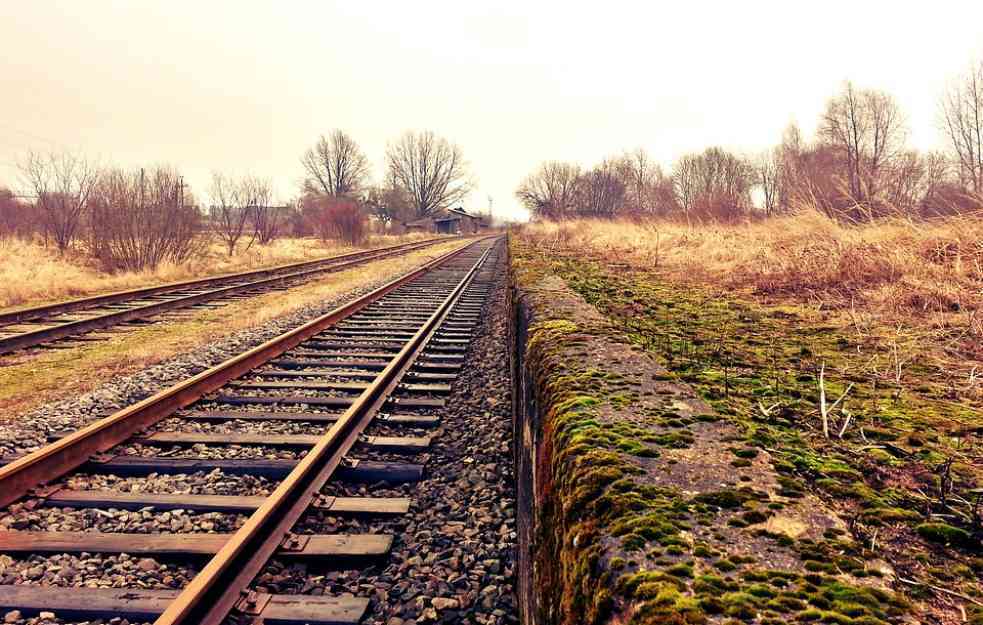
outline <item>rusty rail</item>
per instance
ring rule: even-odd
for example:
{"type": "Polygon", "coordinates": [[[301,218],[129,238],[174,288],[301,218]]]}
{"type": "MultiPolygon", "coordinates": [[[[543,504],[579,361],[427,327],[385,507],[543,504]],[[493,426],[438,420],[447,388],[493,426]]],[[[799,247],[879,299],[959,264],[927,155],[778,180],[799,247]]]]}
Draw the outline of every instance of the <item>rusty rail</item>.
{"type": "Polygon", "coordinates": [[[0,313],[0,327],[60,314],[97,307],[101,305],[117,303],[149,296],[208,286],[214,286],[256,278],[261,278],[284,272],[291,272],[321,265],[358,259],[382,252],[393,252],[424,247],[446,241],[451,241],[462,237],[444,237],[366,250],[295,263],[290,263],[252,271],[226,274],[109,293],[9,311],[0,313]]]}
{"type": "Polygon", "coordinates": [[[28,494],[35,488],[60,477],[86,463],[92,456],[107,450],[234,379],[295,347],[328,327],[364,308],[399,287],[440,266],[483,239],[443,255],[355,300],[339,307],[299,327],[181,382],[171,386],[141,401],[100,420],[0,468],[0,506],[5,506],[28,494]]]}

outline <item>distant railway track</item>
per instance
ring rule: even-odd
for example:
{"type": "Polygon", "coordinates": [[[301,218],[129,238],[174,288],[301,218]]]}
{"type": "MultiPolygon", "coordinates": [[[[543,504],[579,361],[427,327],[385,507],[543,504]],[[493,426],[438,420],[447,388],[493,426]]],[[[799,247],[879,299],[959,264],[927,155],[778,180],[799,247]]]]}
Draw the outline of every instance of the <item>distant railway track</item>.
{"type": "Polygon", "coordinates": [[[85,333],[127,324],[140,323],[164,313],[193,307],[217,305],[221,302],[299,285],[324,273],[339,271],[377,260],[401,255],[452,239],[439,238],[356,252],[258,270],[166,284],[100,295],[0,313],[0,355],[64,340],[76,341],[99,340],[93,337],[82,337],[85,333]]]}
{"type": "Polygon", "coordinates": [[[0,531],[0,554],[24,557],[40,554],[128,554],[204,564],[183,588],[170,590],[139,588],[74,588],[0,584],[0,609],[35,614],[48,609],[64,620],[121,617],[172,625],[236,622],[335,624],[358,623],[369,606],[368,597],[268,593],[256,588],[254,579],[274,560],[316,562],[323,566],[365,567],[387,554],[394,536],[380,533],[322,534],[297,531],[299,521],[313,513],[361,517],[404,515],[411,505],[406,497],[338,497],[325,492],[330,485],[346,481],[393,484],[421,480],[424,466],[399,460],[426,451],[432,439],[424,432],[440,423],[439,412],[461,367],[493,282],[500,239],[484,238],[449,253],[361,297],[227,361],[21,457],[8,459],[0,469],[0,506],[23,503],[67,509],[188,510],[250,515],[235,533],[115,533],[48,531],[0,531]],[[72,488],[67,478],[90,479],[92,475],[145,476],[217,470],[231,476],[262,476],[277,483],[268,495],[218,495],[72,488]],[[294,450],[276,459],[222,455],[225,449],[250,447],[294,450]],[[185,450],[178,454],[156,454],[161,447],[185,450]]]}

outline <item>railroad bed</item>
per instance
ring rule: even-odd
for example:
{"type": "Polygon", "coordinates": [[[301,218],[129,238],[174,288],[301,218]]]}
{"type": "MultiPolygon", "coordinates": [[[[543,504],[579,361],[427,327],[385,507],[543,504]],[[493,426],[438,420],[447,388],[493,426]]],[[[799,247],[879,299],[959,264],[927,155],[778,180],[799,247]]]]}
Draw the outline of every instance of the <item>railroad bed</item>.
{"type": "MultiPolygon", "coordinates": [[[[423,479],[452,386],[465,367],[469,346],[501,268],[501,238],[476,241],[310,322],[76,432],[57,437],[48,446],[0,466],[0,506],[34,512],[0,533],[0,610],[18,610],[25,616],[49,610],[62,619],[123,618],[161,623],[357,623],[393,591],[404,601],[413,593],[379,572],[401,530],[419,534],[433,531],[399,520],[420,505],[409,496],[413,484],[423,479]],[[46,571],[86,575],[85,587],[36,585],[46,571]]],[[[457,527],[463,511],[438,500],[426,505],[466,543],[477,537],[457,527]]],[[[424,621],[458,604],[455,599],[434,600],[424,621]]],[[[498,540],[515,528],[506,519],[500,524],[498,540]]],[[[483,479],[470,484],[487,499],[483,479]]],[[[489,559],[497,577],[506,564],[489,559]]]]}
{"type": "Polygon", "coordinates": [[[95,296],[35,307],[0,313],[0,355],[36,346],[54,346],[102,340],[100,336],[85,336],[89,332],[148,323],[151,318],[175,311],[191,308],[210,308],[272,291],[298,286],[325,273],[337,272],[374,261],[405,254],[452,239],[439,238],[362,251],[265,269],[173,283],[95,296]]]}

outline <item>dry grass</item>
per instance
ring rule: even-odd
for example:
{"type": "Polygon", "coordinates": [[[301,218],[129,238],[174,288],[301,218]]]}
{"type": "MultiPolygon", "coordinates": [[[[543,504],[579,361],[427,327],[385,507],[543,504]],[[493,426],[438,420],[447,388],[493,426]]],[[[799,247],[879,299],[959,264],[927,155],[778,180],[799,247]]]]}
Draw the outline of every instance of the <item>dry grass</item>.
{"type": "Polygon", "coordinates": [[[860,332],[890,328],[898,334],[929,333],[955,358],[983,359],[983,218],[978,216],[956,217],[931,222],[881,221],[869,225],[847,226],[810,211],[799,215],[745,224],[689,226],[673,222],[581,221],[530,224],[525,232],[539,239],[541,247],[590,248],[611,261],[658,269],[662,274],[679,283],[706,284],[740,292],[774,303],[801,305],[840,313],[860,332]]]}
{"type": "Polygon", "coordinates": [[[113,377],[127,375],[176,355],[243,329],[256,326],[271,319],[294,311],[308,304],[335,298],[364,284],[393,278],[464,243],[450,240],[404,256],[376,261],[342,272],[326,274],[323,278],[300,287],[231,303],[213,310],[185,311],[182,319],[148,326],[116,334],[106,341],[88,343],[77,347],[42,352],[38,355],[13,354],[0,358],[0,420],[10,419],[47,402],[73,397],[92,390],[113,377]]]}
{"type": "MultiPolygon", "coordinates": [[[[356,248],[314,238],[279,239],[266,246],[254,245],[247,251],[239,253],[230,258],[219,244],[213,243],[204,255],[184,263],[163,265],[152,271],[106,274],[91,258],[79,253],[71,253],[62,257],[53,247],[46,248],[39,244],[15,239],[0,240],[0,309],[45,303],[59,300],[232,272],[237,272],[314,259],[349,252],[356,248]]],[[[425,238],[432,235],[413,234],[404,236],[373,236],[364,247],[377,247],[402,243],[425,238]]]]}

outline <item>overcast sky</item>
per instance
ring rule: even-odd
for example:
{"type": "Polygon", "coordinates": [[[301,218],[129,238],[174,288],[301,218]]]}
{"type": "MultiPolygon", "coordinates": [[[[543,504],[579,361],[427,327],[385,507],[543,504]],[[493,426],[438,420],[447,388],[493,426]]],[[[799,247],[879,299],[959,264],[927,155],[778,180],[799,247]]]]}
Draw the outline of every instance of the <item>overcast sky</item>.
{"type": "Polygon", "coordinates": [[[491,195],[497,215],[522,214],[513,193],[521,178],[545,159],[573,160],[588,165],[628,148],[643,147],[668,168],[679,155],[715,144],[750,153],[774,144],[791,120],[811,136],[824,101],[847,80],[893,93],[909,118],[912,146],[928,150],[942,145],[937,122],[938,98],[947,81],[983,53],[983,2],[696,2],[443,2],[272,2],[45,0],[0,0],[0,184],[16,182],[15,164],[27,149],[73,149],[123,167],[166,163],[178,166],[201,198],[213,170],[271,177],[281,200],[295,196],[301,175],[299,156],[320,134],[337,127],[351,134],[368,154],[380,179],[386,143],[407,129],[429,129],[461,145],[479,185],[467,207],[485,210],[491,195]]]}

